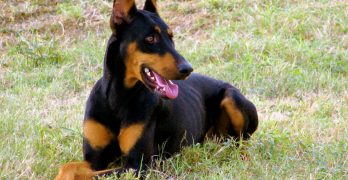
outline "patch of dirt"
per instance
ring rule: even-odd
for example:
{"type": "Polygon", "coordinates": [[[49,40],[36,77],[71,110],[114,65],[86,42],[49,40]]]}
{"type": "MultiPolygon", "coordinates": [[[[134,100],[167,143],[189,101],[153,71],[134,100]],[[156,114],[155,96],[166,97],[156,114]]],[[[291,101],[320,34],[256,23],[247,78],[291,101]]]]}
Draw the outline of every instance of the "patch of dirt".
{"type": "MultiPolygon", "coordinates": [[[[108,18],[110,12],[104,9],[111,9],[112,5],[112,1],[95,1],[95,2],[80,4],[83,8],[83,13],[82,18],[76,19],[73,17],[67,18],[59,14],[59,5],[63,2],[60,0],[30,0],[32,1],[16,0],[12,1],[8,0],[0,0],[0,53],[5,54],[12,47],[19,43],[20,39],[44,38],[54,38],[59,40],[62,46],[69,46],[71,43],[88,35],[87,31],[94,33],[104,33],[109,30],[108,18]]],[[[198,0],[191,0],[189,1],[173,1],[159,2],[160,14],[172,28],[177,38],[207,39],[209,35],[206,30],[212,28],[216,21],[212,14],[205,8],[200,6],[198,0]]],[[[141,8],[144,1],[142,0],[137,3],[141,8]]]]}
{"type": "Polygon", "coordinates": [[[108,4],[102,3],[98,6],[93,7],[93,4],[89,5],[88,4],[84,5],[82,18],[76,19],[73,17],[67,18],[58,13],[58,6],[61,2],[58,0],[44,1],[45,0],[27,1],[18,0],[14,1],[0,1],[0,53],[6,53],[8,49],[17,44],[20,38],[29,39],[41,37],[54,38],[58,38],[62,43],[69,44],[73,41],[87,35],[87,33],[83,33],[81,32],[92,31],[97,32],[105,29],[107,25],[104,21],[104,14],[102,14],[100,5],[105,6],[108,4]]]}

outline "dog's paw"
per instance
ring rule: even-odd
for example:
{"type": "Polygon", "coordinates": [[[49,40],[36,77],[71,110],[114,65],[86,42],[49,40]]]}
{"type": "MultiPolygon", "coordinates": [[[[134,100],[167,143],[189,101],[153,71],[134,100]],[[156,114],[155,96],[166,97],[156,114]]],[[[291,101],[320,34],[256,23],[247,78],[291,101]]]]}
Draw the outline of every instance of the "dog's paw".
{"type": "Polygon", "coordinates": [[[94,174],[90,166],[87,162],[73,162],[65,164],[61,167],[58,174],[55,179],[56,180],[92,180],[94,175],[94,174]]]}

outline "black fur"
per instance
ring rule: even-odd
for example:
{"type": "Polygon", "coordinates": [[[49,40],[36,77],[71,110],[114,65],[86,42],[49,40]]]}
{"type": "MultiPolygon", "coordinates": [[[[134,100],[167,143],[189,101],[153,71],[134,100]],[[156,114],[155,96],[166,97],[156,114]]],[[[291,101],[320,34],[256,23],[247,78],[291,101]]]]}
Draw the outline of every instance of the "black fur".
{"type": "MultiPolygon", "coordinates": [[[[159,154],[159,147],[165,145],[163,150],[164,154],[169,156],[179,151],[184,146],[203,141],[209,129],[216,127],[222,110],[219,103],[225,98],[231,98],[235,103],[236,107],[242,114],[245,121],[241,137],[247,140],[256,129],[258,124],[257,112],[253,104],[249,101],[235,88],[227,83],[194,73],[185,80],[173,80],[179,87],[179,96],[172,100],[163,99],[158,96],[139,81],[133,87],[127,88],[124,84],[126,69],[127,47],[132,42],[136,42],[141,52],[145,53],[162,55],[166,53],[171,53],[178,63],[186,63],[185,59],[175,50],[173,40],[164,32],[160,33],[160,42],[154,45],[147,45],[142,39],[153,32],[153,26],[157,25],[164,31],[169,28],[156,13],[145,11],[137,11],[132,16],[132,22],[117,25],[117,31],[110,38],[104,60],[104,73],[93,89],[88,100],[84,119],[94,119],[105,126],[117,137],[122,126],[141,122],[145,123],[145,131],[126,157],[125,169],[132,168],[138,170],[147,166],[151,161],[151,156],[159,154]]],[[[109,163],[122,156],[122,154],[116,137],[105,148],[93,149],[85,138],[84,141],[84,159],[89,162],[94,170],[106,169],[109,163]]],[[[240,138],[240,134],[235,132],[230,124],[226,136],[240,138]]],[[[215,128],[212,134],[219,135],[215,128]]]]}

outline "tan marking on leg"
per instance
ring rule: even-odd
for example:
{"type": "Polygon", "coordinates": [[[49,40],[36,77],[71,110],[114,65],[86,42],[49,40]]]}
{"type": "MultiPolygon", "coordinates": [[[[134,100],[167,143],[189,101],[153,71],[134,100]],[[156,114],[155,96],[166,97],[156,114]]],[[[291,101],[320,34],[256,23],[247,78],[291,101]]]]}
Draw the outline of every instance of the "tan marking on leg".
{"type": "Polygon", "coordinates": [[[244,120],[243,116],[241,112],[236,106],[234,100],[233,100],[230,98],[224,98],[221,103],[221,107],[225,110],[226,114],[229,118],[234,130],[235,130],[236,133],[241,134],[244,126],[244,120]]]}
{"type": "Polygon", "coordinates": [[[121,128],[118,138],[120,148],[123,154],[127,155],[142,135],[144,128],[144,123],[136,123],[138,124],[133,124],[123,128],[121,128]]]}
{"type": "Polygon", "coordinates": [[[84,122],[83,131],[84,136],[87,140],[91,147],[95,149],[102,148],[103,148],[109,144],[110,142],[114,137],[111,131],[106,127],[102,124],[92,119],[89,119],[84,122]]]}

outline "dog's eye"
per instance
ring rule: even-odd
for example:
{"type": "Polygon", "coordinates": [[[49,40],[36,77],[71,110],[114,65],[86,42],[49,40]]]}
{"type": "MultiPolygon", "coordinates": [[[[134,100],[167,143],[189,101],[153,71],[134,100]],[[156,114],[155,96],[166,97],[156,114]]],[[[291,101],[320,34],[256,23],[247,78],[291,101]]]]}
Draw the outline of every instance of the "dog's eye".
{"type": "Polygon", "coordinates": [[[150,35],[151,36],[147,36],[145,39],[146,42],[150,44],[154,44],[158,42],[158,36],[156,35],[150,35]]]}

